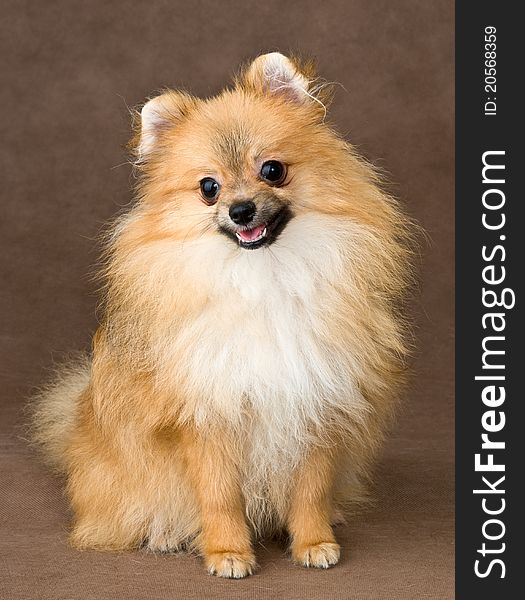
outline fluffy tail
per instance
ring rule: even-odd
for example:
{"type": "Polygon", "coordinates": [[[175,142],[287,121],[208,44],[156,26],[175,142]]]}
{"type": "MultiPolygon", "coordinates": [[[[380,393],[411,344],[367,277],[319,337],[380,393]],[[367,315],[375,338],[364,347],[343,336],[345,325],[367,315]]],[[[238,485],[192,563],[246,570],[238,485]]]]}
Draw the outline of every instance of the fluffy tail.
{"type": "Polygon", "coordinates": [[[66,451],[70,437],[76,425],[80,396],[89,383],[91,362],[87,356],[82,356],[74,361],[58,368],[53,379],[36,394],[30,406],[31,414],[31,437],[33,441],[42,451],[47,462],[55,469],[60,472],[64,472],[66,468],[66,451]]]}

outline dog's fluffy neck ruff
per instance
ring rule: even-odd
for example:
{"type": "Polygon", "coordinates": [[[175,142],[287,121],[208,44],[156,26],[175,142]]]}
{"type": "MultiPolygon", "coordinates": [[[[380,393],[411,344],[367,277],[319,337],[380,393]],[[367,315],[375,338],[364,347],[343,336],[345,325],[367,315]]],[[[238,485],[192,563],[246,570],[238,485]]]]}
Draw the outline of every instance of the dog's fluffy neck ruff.
{"type": "MultiPolygon", "coordinates": [[[[358,284],[351,275],[360,263],[366,262],[366,246],[371,236],[366,228],[346,219],[312,214],[293,218],[275,243],[257,250],[245,250],[219,235],[181,242],[162,241],[140,249],[128,259],[134,262],[134,270],[140,274],[135,283],[133,314],[149,319],[146,361],[153,370],[159,392],[169,397],[171,391],[181,399],[178,420],[204,427],[224,423],[247,442],[247,450],[254,460],[248,462],[248,479],[259,479],[269,469],[284,469],[288,474],[301,458],[310,443],[331,443],[322,436],[322,425],[331,422],[331,434],[343,423],[347,434],[349,426],[359,423],[370,409],[357,385],[364,369],[360,356],[349,351],[348,337],[353,332],[348,329],[352,300],[360,304],[358,284]],[[206,301],[185,307],[184,315],[179,318],[180,302],[176,291],[192,289],[206,301]]],[[[132,319],[130,334],[140,336],[140,323],[132,319]]],[[[363,340],[356,340],[355,348],[363,348],[363,340]]]]}
{"type": "MultiPolygon", "coordinates": [[[[278,420],[283,426],[299,428],[304,418],[314,419],[323,402],[336,395],[340,377],[341,361],[327,362],[327,352],[321,350],[326,312],[334,308],[334,284],[338,283],[343,275],[345,239],[350,233],[348,224],[318,216],[294,218],[281,236],[272,246],[250,251],[235,248],[219,239],[197,241],[182,247],[183,263],[205,261],[207,256],[214,256],[207,268],[210,300],[205,314],[196,315],[180,334],[191,347],[190,339],[201,340],[196,345],[202,355],[187,356],[189,369],[194,379],[202,377],[201,386],[205,386],[207,402],[201,402],[190,410],[198,422],[205,422],[215,411],[230,420],[241,419],[243,412],[243,404],[247,398],[257,414],[269,413],[264,417],[268,422],[278,420]],[[225,394],[224,385],[229,379],[230,387],[225,394]],[[214,322],[217,327],[210,331],[209,322],[214,322]]],[[[279,443],[283,442],[279,436],[270,436],[279,443]]],[[[341,390],[348,390],[346,381],[341,390]]]]}

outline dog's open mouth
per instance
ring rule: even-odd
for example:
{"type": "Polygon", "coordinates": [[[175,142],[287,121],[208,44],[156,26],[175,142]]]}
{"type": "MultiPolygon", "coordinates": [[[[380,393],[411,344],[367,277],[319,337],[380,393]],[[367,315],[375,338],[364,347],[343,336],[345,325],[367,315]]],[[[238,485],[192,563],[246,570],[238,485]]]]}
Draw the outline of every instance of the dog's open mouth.
{"type": "Polygon", "coordinates": [[[292,216],[288,208],[283,208],[269,221],[255,226],[256,227],[245,227],[235,230],[235,236],[240,246],[247,249],[254,249],[271,243],[276,240],[278,236],[282,231],[292,216]]]}
{"type": "Polygon", "coordinates": [[[235,233],[240,243],[251,244],[261,241],[266,236],[268,230],[266,224],[263,224],[250,229],[239,230],[235,233]]]}

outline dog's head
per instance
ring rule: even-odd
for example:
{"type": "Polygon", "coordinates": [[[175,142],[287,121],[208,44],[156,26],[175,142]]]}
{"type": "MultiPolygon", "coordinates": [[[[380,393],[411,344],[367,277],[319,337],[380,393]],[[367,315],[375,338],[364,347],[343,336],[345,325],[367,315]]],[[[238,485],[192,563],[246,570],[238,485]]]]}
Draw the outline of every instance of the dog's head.
{"type": "MultiPolygon", "coordinates": [[[[346,145],[324,122],[331,89],[316,77],[311,63],[301,64],[278,53],[271,53],[259,57],[236,77],[233,87],[210,99],[202,100],[181,92],[168,91],[148,101],[142,109],[135,144],[138,164],[143,172],[142,201],[151,214],[151,235],[156,227],[159,234],[187,240],[213,235],[223,235],[226,243],[233,243],[243,249],[255,249],[270,245],[284,232],[293,216],[313,211],[330,214],[348,210],[349,177],[356,179],[356,190],[363,178],[356,174],[360,166],[346,145]]],[[[361,210],[356,202],[356,212],[361,210]]]]}

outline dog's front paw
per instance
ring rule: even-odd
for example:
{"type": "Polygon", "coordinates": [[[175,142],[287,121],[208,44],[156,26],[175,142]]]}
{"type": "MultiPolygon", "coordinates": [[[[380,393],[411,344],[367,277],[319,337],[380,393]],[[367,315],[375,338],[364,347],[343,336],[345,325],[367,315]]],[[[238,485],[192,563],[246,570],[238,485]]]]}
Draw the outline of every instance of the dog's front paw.
{"type": "Polygon", "coordinates": [[[207,554],[205,559],[208,573],[221,577],[240,579],[252,574],[255,568],[255,556],[250,552],[245,552],[226,551],[207,554]]]}
{"type": "Polygon", "coordinates": [[[340,556],[340,547],[337,543],[331,542],[321,542],[321,543],[310,545],[295,545],[292,549],[292,555],[293,561],[306,567],[313,567],[326,569],[338,563],[340,556]]]}

